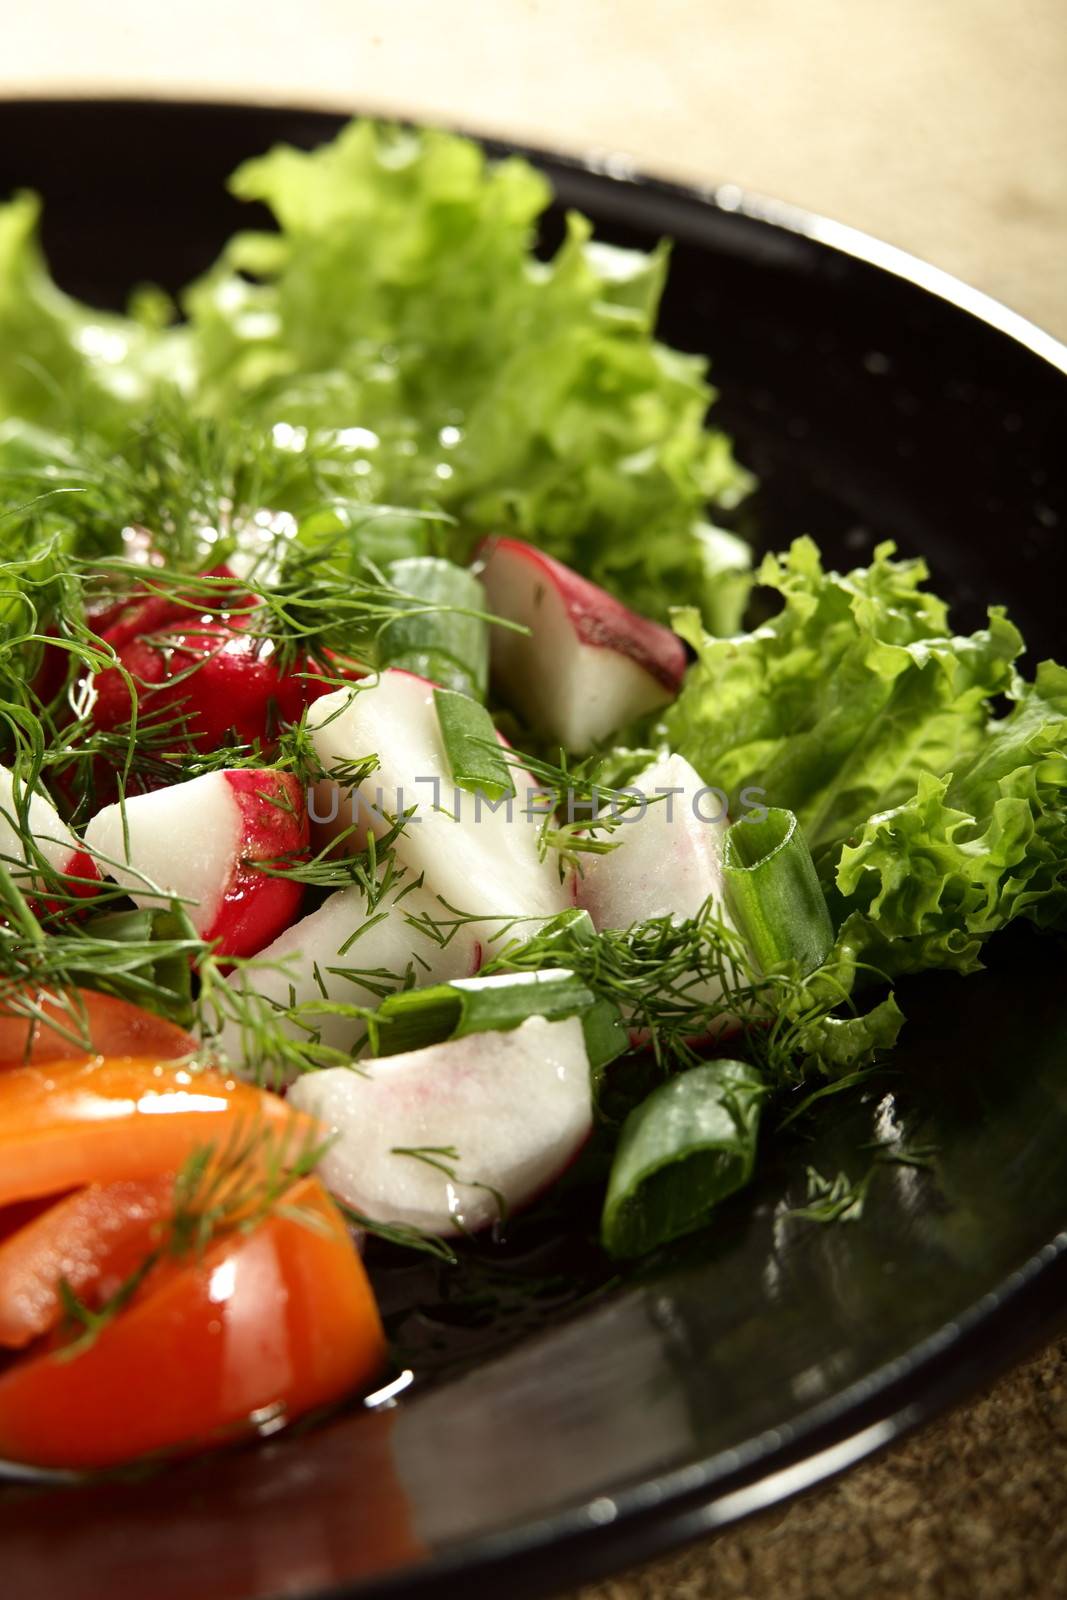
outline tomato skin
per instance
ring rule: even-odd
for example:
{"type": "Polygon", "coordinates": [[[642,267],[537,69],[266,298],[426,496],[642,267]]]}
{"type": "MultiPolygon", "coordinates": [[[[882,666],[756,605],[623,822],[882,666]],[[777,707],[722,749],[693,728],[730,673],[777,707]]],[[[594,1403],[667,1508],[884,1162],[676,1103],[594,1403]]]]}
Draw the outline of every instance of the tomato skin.
{"type": "Polygon", "coordinates": [[[310,1222],[276,1212],[247,1235],[236,1234],[210,1245],[199,1263],[165,1271],[79,1355],[51,1351],[22,1359],[0,1376],[0,1459],[42,1467],[93,1468],[118,1464],[152,1452],[216,1443],[257,1414],[282,1408],[287,1420],[337,1399],[377,1375],[385,1358],[385,1343],[373,1295],[341,1217],[316,1178],[304,1178],[286,1195],[286,1207],[304,1210],[310,1222]]]}
{"type": "Polygon", "coordinates": [[[285,1142],[292,1155],[315,1136],[315,1123],[290,1109],[280,1097],[209,1070],[197,1071],[153,1058],[91,1057],[0,1069],[0,1206],[69,1190],[88,1183],[150,1178],[178,1170],[195,1149],[232,1139],[238,1124],[249,1132],[258,1125],[285,1142]]]}

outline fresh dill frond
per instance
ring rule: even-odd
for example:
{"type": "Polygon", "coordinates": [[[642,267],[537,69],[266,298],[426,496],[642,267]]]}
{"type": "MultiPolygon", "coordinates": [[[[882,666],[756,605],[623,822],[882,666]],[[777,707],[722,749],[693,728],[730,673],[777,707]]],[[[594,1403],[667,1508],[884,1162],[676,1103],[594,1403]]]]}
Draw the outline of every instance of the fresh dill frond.
{"type": "Polygon", "coordinates": [[[669,916],[655,917],[624,930],[592,931],[589,925],[549,926],[529,939],[506,946],[482,970],[483,974],[561,966],[574,971],[600,998],[609,1000],[620,1008],[634,1036],[647,1044],[661,1070],[674,1070],[700,1061],[703,1052],[695,1041],[708,1040],[726,1029],[753,1028],[767,1022],[769,983],[754,976],[738,936],[723,922],[714,902],[709,899],[693,919],[674,919],[669,916]]]}
{"type": "Polygon", "coordinates": [[[335,1197],[335,1202],[351,1226],[391,1245],[424,1253],[450,1266],[456,1265],[457,1258],[447,1241],[436,1236],[424,1233],[410,1225],[384,1222],[369,1217],[335,1197]]]}

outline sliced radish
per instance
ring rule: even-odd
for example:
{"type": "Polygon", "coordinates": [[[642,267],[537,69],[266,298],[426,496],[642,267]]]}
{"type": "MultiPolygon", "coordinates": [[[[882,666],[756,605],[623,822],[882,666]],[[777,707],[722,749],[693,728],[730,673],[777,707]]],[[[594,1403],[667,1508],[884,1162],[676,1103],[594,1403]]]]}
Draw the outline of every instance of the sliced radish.
{"type": "MultiPolygon", "coordinates": [[[[643,771],[630,787],[648,802],[629,811],[618,810],[623,819],[607,838],[617,847],[604,854],[584,856],[576,891],[577,905],[587,910],[597,930],[624,929],[648,919],[666,917],[676,922],[697,916],[710,899],[717,916],[728,929],[733,927],[724,904],[722,853],[728,823],[723,796],[703,782],[692,766],[679,755],[671,754],[643,771]]],[[[715,978],[691,991],[692,998],[711,1004],[722,994],[722,984],[715,978]]]]}
{"type": "Polygon", "coordinates": [[[630,611],[612,596],[560,562],[518,539],[496,538],[483,545],[481,576],[490,613],[528,628],[527,635],[497,626],[491,632],[492,675],[498,692],[526,718],[532,728],[581,754],[633,719],[669,702],[679,689],[686,666],[685,646],[670,630],[630,611]]]}
{"type": "MultiPolygon", "coordinates": [[[[439,902],[423,888],[401,885],[369,911],[363,891],[356,887],[335,892],[316,910],[292,925],[258,955],[259,964],[234,975],[230,981],[245,991],[257,993],[278,1008],[308,1005],[324,1000],[374,1008],[385,995],[410,980],[417,986],[472,974],[481,963],[482,945],[469,925],[459,926],[444,944],[425,930],[424,917],[439,922],[448,916],[439,902]]],[[[303,1021],[276,1019],[290,1037],[303,1041],[314,1037],[329,1048],[351,1053],[367,1029],[361,1018],[310,1010],[303,1021]]],[[[239,1073],[246,1046],[239,1023],[230,1020],[219,1039],[228,1059],[239,1073]]]]}
{"type": "Polygon", "coordinates": [[[115,651],[122,666],[105,668],[91,679],[90,713],[97,728],[105,731],[126,725],[131,715],[131,679],[141,721],[172,726],[175,744],[206,751],[218,748],[233,730],[240,741],[270,743],[282,722],[295,722],[319,689],[317,669],[306,659],[283,671],[270,641],[256,636],[253,597],[234,585],[235,573],[222,564],[200,577],[221,580],[217,604],[208,590],[196,594],[138,592],[98,616],[96,627],[102,638],[115,651]]]}
{"type": "Polygon", "coordinates": [[[511,919],[522,918],[515,932],[533,931],[540,922],[572,905],[572,884],[561,882],[558,856],[551,850],[542,861],[537,844],[544,814],[538,813],[534,780],[526,773],[513,770],[516,798],[494,810],[483,797],[454,789],[439,728],[432,683],[407,673],[390,669],[357,691],[341,690],[320,699],[309,709],[307,722],[320,762],[327,771],[376,754],[378,769],[353,791],[327,780],[316,788],[313,816],[334,832],[356,826],[349,848],[359,848],[368,831],[381,835],[394,817],[416,808],[395,845],[396,854],[413,877],[422,876],[426,889],[454,908],[477,917],[477,936],[484,942],[501,933],[511,919]]]}
{"type": "Polygon", "coordinates": [[[616,847],[603,854],[584,855],[576,892],[577,904],[588,911],[597,929],[623,929],[648,918],[670,916],[678,920],[695,916],[709,897],[723,905],[722,851],[728,824],[721,796],[708,786],[684,758],[673,753],[643,770],[629,787],[643,802],[626,811],[618,801],[620,824],[603,837],[616,847]]]}
{"type": "Polygon", "coordinates": [[[589,1135],[593,1124],[590,1075],[580,1019],[552,1022],[533,1017],[511,1032],[478,1034],[363,1064],[359,1074],[341,1067],[304,1075],[290,1091],[290,1100],[335,1130],[338,1136],[319,1166],[326,1185],[353,1209],[376,1221],[406,1224],[444,1236],[487,1226],[500,1219],[501,1203],[509,1211],[528,1203],[568,1166],[589,1135]]]}
{"type": "MultiPolygon", "coordinates": [[[[70,893],[90,893],[99,885],[99,873],[81,843],[64,824],[50,799],[37,788],[28,792],[28,805],[25,811],[26,828],[39,854],[56,872],[82,881],[66,886],[70,893]]],[[[27,788],[5,767],[0,767],[0,858],[20,887],[40,886],[42,873],[34,868],[33,855],[22,834],[21,810],[27,799],[27,788]]]]}
{"type": "Polygon", "coordinates": [[[101,870],[127,890],[137,905],[159,907],[170,896],[183,900],[198,935],[217,942],[220,954],[251,955],[272,941],[297,915],[303,892],[299,884],[256,871],[254,862],[304,852],[308,838],[307,814],[300,782],[292,775],[269,770],[227,769],[104,807],[90,822],[84,837],[101,870]]]}

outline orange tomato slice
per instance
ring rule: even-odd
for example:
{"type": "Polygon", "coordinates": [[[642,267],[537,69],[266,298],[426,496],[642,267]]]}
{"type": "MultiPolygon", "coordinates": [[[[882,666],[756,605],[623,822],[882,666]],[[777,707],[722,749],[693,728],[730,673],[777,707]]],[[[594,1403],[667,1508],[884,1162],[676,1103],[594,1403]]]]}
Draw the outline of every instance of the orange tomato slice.
{"type": "Polygon", "coordinates": [[[294,1153],[315,1137],[316,1123],[288,1107],[280,1097],[209,1070],[199,1071],[157,1059],[94,1057],[7,1068],[0,1072],[0,1206],[66,1191],[87,1184],[146,1179],[178,1171],[194,1150],[209,1144],[218,1147],[233,1136],[239,1119],[250,1128],[260,1124],[294,1153]]]}
{"type": "Polygon", "coordinates": [[[59,1282],[63,1278],[81,1300],[91,1295],[95,1305],[102,1305],[124,1283],[154,1248],[162,1223],[173,1211],[175,1176],[169,1172],[153,1179],[90,1185],[55,1202],[0,1242],[0,1345],[20,1349],[54,1328],[62,1318],[59,1282]]]}
{"type": "Polygon", "coordinates": [[[0,1459],[37,1466],[91,1468],[112,1465],[152,1452],[217,1442],[245,1424],[281,1415],[290,1420],[371,1381],[383,1364],[386,1346],[373,1292],[339,1213],[316,1178],[304,1178],[287,1193],[285,1206],[247,1234],[233,1234],[210,1245],[199,1261],[160,1275],[79,1354],[59,1349],[24,1357],[0,1375],[0,1459]]]}
{"type": "Polygon", "coordinates": [[[173,1059],[192,1054],[197,1042],[181,1028],[128,1002],[88,990],[77,990],[72,993],[70,1007],[41,992],[33,997],[42,1017],[26,1016],[9,1000],[0,1010],[0,1064],[83,1058],[87,1052],[76,1036],[86,1029],[93,1053],[108,1056],[153,1056],[159,1059],[173,1059]],[[57,1026],[50,1026],[46,1019],[53,1019],[57,1026]]]}

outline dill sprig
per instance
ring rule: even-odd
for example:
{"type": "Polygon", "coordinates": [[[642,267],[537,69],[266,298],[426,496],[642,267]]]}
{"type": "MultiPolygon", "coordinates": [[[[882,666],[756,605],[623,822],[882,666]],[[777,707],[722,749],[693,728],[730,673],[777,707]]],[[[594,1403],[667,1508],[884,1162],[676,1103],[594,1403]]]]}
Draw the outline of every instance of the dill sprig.
{"type": "Polygon", "coordinates": [[[454,1265],[458,1262],[455,1253],[444,1239],[425,1233],[409,1224],[387,1223],[367,1216],[334,1196],[334,1202],[353,1228],[379,1239],[383,1242],[397,1247],[409,1249],[429,1255],[448,1265],[454,1265]]]}
{"type": "Polygon", "coordinates": [[[52,1027],[88,1050],[91,1044],[85,1010],[76,993],[80,988],[124,999],[186,1027],[192,1020],[190,964],[210,949],[196,934],[181,907],[174,901],[160,908],[100,913],[81,923],[40,916],[7,865],[0,863],[0,1011],[52,1027]]]}
{"type": "Polygon", "coordinates": [[[693,1065],[703,1057],[695,1040],[707,1040],[725,1028],[765,1026],[768,1021],[771,981],[756,977],[736,933],[724,923],[714,901],[709,899],[693,919],[652,918],[624,930],[593,932],[589,923],[551,924],[532,938],[506,946],[482,970],[484,974],[563,967],[573,970],[599,996],[618,1005],[634,1035],[645,1041],[662,1071],[693,1065]]]}
{"type": "MultiPolygon", "coordinates": [[[[458,1170],[458,1163],[463,1159],[455,1146],[444,1146],[395,1146],[389,1151],[392,1155],[415,1160],[444,1175],[450,1183],[485,1192],[489,1195],[497,1209],[497,1216],[494,1222],[494,1228],[500,1231],[506,1224],[510,1213],[506,1198],[500,1189],[482,1181],[463,1177],[458,1170]]],[[[471,1233],[459,1209],[452,1209],[452,1219],[462,1234],[469,1237],[471,1233]]]]}
{"type": "Polygon", "coordinates": [[[558,854],[561,873],[571,867],[580,871],[582,855],[605,854],[616,848],[619,842],[611,837],[616,829],[628,821],[632,811],[666,799],[665,795],[644,796],[602,780],[602,774],[615,758],[600,752],[572,762],[566,751],[560,748],[557,762],[475,738],[470,742],[503,759],[506,765],[535,779],[537,795],[524,799],[531,815],[541,816],[538,844],[540,858],[544,860],[551,849],[558,854]]]}

